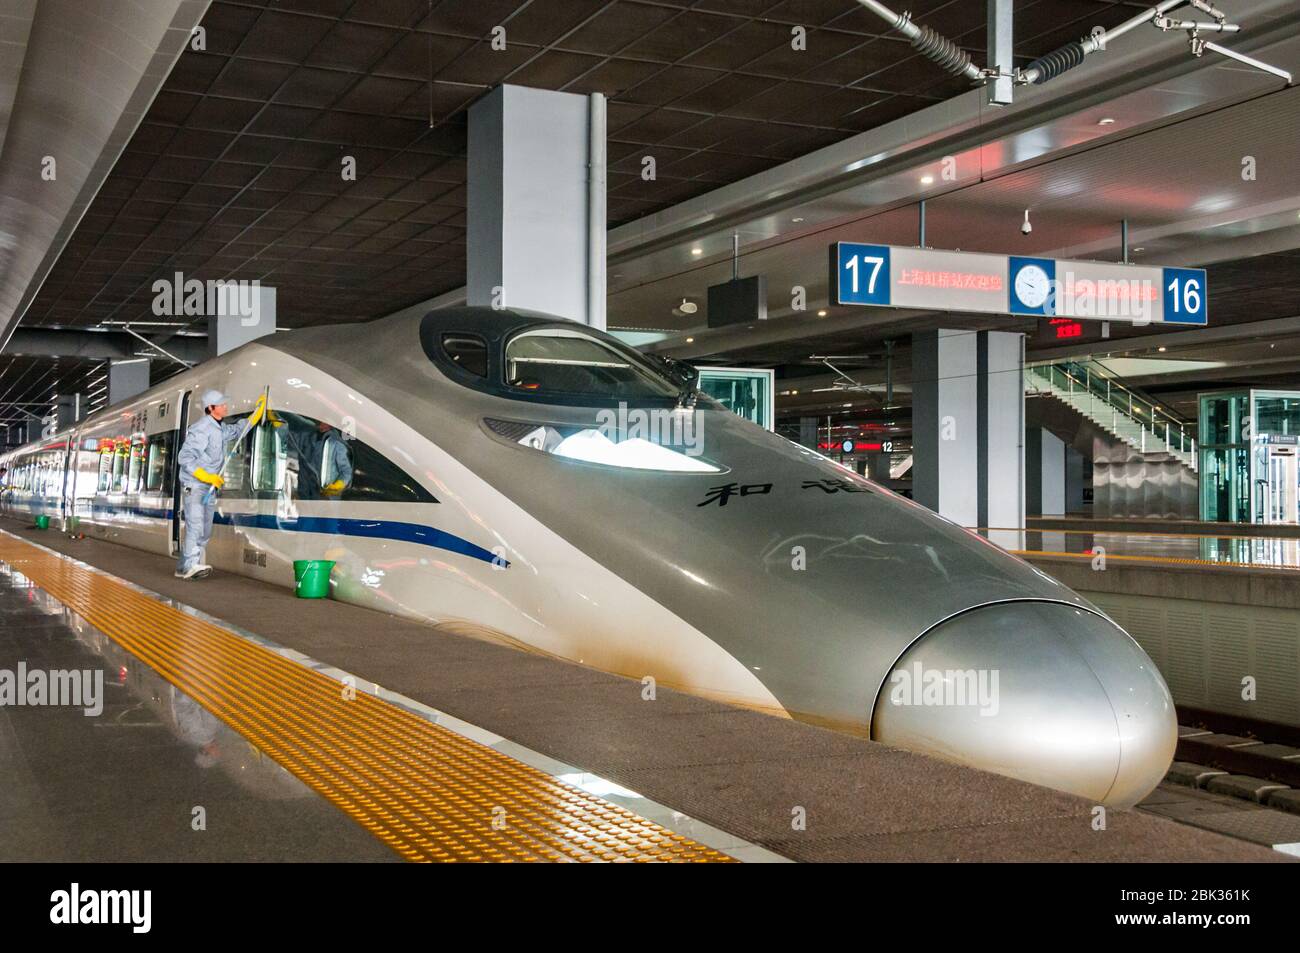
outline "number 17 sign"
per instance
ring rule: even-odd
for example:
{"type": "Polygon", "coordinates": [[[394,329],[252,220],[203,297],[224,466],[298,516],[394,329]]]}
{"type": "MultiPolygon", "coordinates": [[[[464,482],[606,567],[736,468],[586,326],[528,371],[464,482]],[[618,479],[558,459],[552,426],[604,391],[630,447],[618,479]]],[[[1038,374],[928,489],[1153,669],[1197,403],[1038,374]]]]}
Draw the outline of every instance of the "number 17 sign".
{"type": "Polygon", "coordinates": [[[831,276],[830,287],[837,292],[836,303],[887,306],[891,304],[890,246],[844,242],[836,244],[836,253],[831,259],[836,274],[831,276]]]}

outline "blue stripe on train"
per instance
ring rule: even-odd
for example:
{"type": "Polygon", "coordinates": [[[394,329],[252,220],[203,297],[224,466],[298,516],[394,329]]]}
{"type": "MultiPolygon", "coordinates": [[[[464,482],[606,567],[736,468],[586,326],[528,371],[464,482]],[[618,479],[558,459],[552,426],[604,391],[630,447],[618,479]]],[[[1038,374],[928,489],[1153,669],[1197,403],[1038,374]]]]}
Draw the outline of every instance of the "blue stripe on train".
{"type": "MultiPolygon", "coordinates": [[[[285,531],[386,539],[437,548],[489,562],[500,560],[503,567],[509,567],[509,561],[480,546],[453,534],[426,525],[395,521],[347,518],[302,516],[295,519],[283,519],[272,514],[228,513],[217,512],[214,523],[274,531],[285,531]]],[[[91,512],[123,513],[150,518],[172,520],[172,509],[93,503],[91,512]]]]}

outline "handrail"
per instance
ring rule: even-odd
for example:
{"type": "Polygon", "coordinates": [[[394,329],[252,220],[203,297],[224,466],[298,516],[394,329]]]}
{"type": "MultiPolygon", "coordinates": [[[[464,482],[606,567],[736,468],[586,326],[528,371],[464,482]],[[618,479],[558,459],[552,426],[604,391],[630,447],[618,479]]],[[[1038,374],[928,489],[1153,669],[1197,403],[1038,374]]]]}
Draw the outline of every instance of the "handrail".
{"type": "Polygon", "coordinates": [[[1154,439],[1164,444],[1164,449],[1196,453],[1196,434],[1194,426],[1175,417],[1124,385],[1113,375],[1100,366],[1094,371],[1093,362],[1062,362],[1028,367],[1027,371],[1066,393],[1082,393],[1104,402],[1114,414],[1122,415],[1141,428],[1141,447],[1145,453],[1148,445],[1146,434],[1149,430],[1154,439]]]}
{"type": "Polygon", "coordinates": [[[1100,361],[1094,359],[1086,362],[1072,362],[1078,365],[1092,370],[1102,379],[1110,382],[1143,403],[1148,404],[1175,425],[1189,429],[1193,428],[1194,422],[1182,418],[1163,410],[1159,410],[1158,406],[1145,395],[1124,385],[1117,374],[1100,361]]]}

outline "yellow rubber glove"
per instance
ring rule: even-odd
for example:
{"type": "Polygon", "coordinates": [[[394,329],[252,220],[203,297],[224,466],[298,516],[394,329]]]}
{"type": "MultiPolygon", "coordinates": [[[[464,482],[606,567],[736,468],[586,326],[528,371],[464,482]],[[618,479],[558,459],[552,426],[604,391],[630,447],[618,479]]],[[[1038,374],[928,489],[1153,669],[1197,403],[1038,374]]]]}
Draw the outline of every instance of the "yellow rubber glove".
{"type": "Polygon", "coordinates": [[[211,473],[201,468],[196,468],[194,472],[194,477],[202,482],[210,484],[217,489],[221,489],[224,484],[224,478],[219,474],[211,473]]]}
{"type": "Polygon", "coordinates": [[[252,413],[249,418],[249,428],[257,426],[266,415],[266,395],[264,394],[258,400],[252,413]]]}
{"type": "Polygon", "coordinates": [[[328,497],[340,495],[346,487],[343,480],[336,480],[322,488],[322,495],[328,497]]]}
{"type": "Polygon", "coordinates": [[[266,412],[267,420],[271,423],[273,427],[278,428],[282,427],[285,423],[283,419],[278,416],[273,410],[269,409],[266,412]]]}

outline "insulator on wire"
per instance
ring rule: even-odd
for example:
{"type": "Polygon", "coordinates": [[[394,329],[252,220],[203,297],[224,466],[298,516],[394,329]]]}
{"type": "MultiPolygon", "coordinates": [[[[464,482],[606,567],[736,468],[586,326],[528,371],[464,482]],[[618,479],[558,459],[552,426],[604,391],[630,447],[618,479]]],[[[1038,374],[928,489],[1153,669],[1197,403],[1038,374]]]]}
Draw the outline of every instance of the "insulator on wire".
{"type": "Polygon", "coordinates": [[[911,45],[921,53],[949,71],[958,74],[964,74],[972,65],[972,57],[954,43],[927,26],[914,24],[919,31],[918,35],[911,39],[911,45]]]}
{"type": "Polygon", "coordinates": [[[1034,84],[1041,84],[1080,64],[1087,54],[1080,42],[1072,42],[1035,60],[1024,69],[1026,73],[1037,71],[1036,79],[1032,80],[1034,84]]]}

